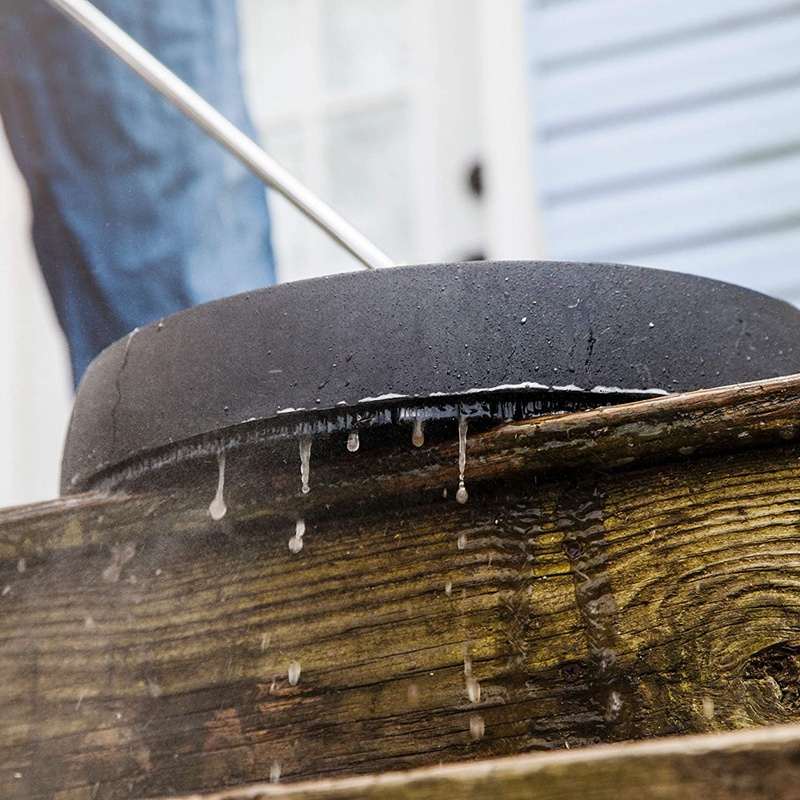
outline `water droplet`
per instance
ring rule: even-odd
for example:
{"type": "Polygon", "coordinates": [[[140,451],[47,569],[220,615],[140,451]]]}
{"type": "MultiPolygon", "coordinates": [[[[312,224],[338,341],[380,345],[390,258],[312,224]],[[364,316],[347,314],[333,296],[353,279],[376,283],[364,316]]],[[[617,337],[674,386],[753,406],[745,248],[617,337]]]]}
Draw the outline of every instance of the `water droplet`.
{"type": "Polygon", "coordinates": [[[17,572],[21,574],[26,572],[27,566],[25,557],[18,559],[17,566],[17,572]]]}
{"type": "Polygon", "coordinates": [[[412,446],[419,447],[423,446],[425,441],[424,430],[424,424],[421,417],[417,416],[414,421],[412,436],[412,446]]]}
{"type": "Polygon", "coordinates": [[[610,695],[607,707],[607,715],[608,719],[612,720],[616,718],[623,705],[622,699],[620,695],[617,691],[612,691],[610,695]]]}
{"type": "Polygon", "coordinates": [[[270,634],[265,634],[262,635],[260,647],[262,652],[265,652],[270,644],[271,638],[270,634]]]}
{"type": "Polygon", "coordinates": [[[481,690],[479,681],[471,676],[466,678],[466,688],[468,697],[471,703],[476,704],[480,702],[481,696],[481,690]]]}
{"type": "Polygon", "coordinates": [[[281,775],[281,765],[279,761],[275,760],[271,763],[270,771],[270,775],[269,777],[270,783],[276,784],[279,783],[281,775]]]}
{"type": "Polygon", "coordinates": [[[485,722],[481,714],[475,714],[470,717],[470,734],[473,740],[479,740],[483,738],[485,734],[485,722]]]}
{"type": "Polygon", "coordinates": [[[225,517],[227,509],[224,499],[225,465],[225,452],[221,450],[218,454],[218,482],[217,491],[214,499],[209,506],[209,514],[213,520],[218,521],[225,517]]]}
{"type": "Polygon", "coordinates": [[[297,661],[291,661],[288,667],[288,681],[291,686],[295,686],[298,684],[301,672],[301,664],[297,661]]]}
{"type": "Polygon", "coordinates": [[[288,545],[291,552],[297,554],[303,549],[303,539],[306,529],[306,525],[304,519],[299,519],[296,524],[295,535],[290,538],[288,545]]]}
{"type": "Polygon", "coordinates": [[[459,441],[459,456],[458,460],[459,470],[459,487],[456,496],[456,500],[461,504],[465,504],[468,499],[468,493],[465,486],[466,450],[467,440],[468,420],[463,417],[459,419],[458,427],[459,441]]]}
{"type": "Polygon", "coordinates": [[[703,710],[703,714],[706,719],[711,720],[715,717],[715,704],[714,700],[711,696],[705,695],[702,700],[703,710]]]}
{"type": "Polygon", "coordinates": [[[309,481],[310,477],[310,460],[312,441],[311,436],[302,436],[299,440],[299,450],[301,465],[301,476],[302,492],[305,494],[309,493],[310,489],[309,481]]]}
{"type": "Polygon", "coordinates": [[[451,596],[453,587],[453,585],[451,581],[447,581],[445,585],[444,591],[446,596],[451,596]]]}
{"type": "Polygon", "coordinates": [[[457,542],[457,546],[460,551],[466,549],[467,543],[467,537],[466,533],[461,533],[458,537],[457,542]]]}
{"type": "Polygon", "coordinates": [[[360,440],[358,431],[350,431],[347,442],[347,447],[348,451],[353,453],[358,451],[360,446],[360,440]]]}
{"type": "Polygon", "coordinates": [[[464,673],[467,678],[471,677],[472,673],[472,661],[470,651],[470,646],[468,642],[464,642],[462,646],[462,653],[464,664],[464,673]]]}
{"type": "Polygon", "coordinates": [[[407,701],[409,706],[413,708],[418,707],[420,700],[420,694],[418,686],[416,684],[412,684],[408,686],[407,695],[407,701]]]}

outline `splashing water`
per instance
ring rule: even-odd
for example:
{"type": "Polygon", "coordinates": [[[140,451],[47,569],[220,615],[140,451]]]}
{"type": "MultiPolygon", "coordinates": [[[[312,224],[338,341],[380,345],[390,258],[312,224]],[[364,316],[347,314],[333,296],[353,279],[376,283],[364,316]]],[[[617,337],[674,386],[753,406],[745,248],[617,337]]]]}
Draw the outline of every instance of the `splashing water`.
{"type": "Polygon", "coordinates": [[[296,524],[295,535],[290,538],[288,545],[291,552],[297,554],[303,549],[303,537],[305,533],[306,527],[305,521],[303,519],[299,519],[296,524]]]}
{"type": "Polygon", "coordinates": [[[468,493],[465,484],[466,452],[468,423],[466,418],[463,417],[459,419],[458,429],[459,439],[459,456],[458,460],[459,470],[459,487],[456,494],[456,500],[461,504],[465,504],[468,499],[468,493]]]}
{"type": "Polygon", "coordinates": [[[424,424],[421,417],[417,416],[414,421],[412,436],[412,442],[413,446],[418,448],[423,446],[425,441],[424,430],[424,424]]]}
{"type": "Polygon", "coordinates": [[[288,667],[288,681],[291,686],[296,686],[299,682],[301,671],[301,664],[297,661],[291,661],[288,667]]]}
{"type": "Polygon", "coordinates": [[[227,509],[224,499],[225,467],[225,451],[218,452],[218,467],[219,471],[217,491],[215,497],[209,507],[209,514],[213,520],[218,521],[225,517],[227,509]]]}
{"type": "Polygon", "coordinates": [[[301,486],[303,494],[308,494],[310,490],[309,480],[310,478],[310,461],[312,442],[311,436],[301,436],[299,442],[299,450],[301,465],[301,486]]]}
{"type": "Polygon", "coordinates": [[[348,436],[347,445],[348,451],[353,453],[358,451],[360,446],[360,440],[358,431],[351,431],[348,436]]]}

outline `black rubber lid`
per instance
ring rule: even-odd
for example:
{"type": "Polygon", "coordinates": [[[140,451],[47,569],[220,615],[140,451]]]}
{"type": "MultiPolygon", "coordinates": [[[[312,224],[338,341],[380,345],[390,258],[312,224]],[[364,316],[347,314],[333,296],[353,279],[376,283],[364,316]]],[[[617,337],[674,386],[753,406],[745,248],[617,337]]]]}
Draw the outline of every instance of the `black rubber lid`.
{"type": "Polygon", "coordinates": [[[93,362],[79,387],[62,464],[62,492],[69,493],[88,488],[105,474],[156,451],[257,421],[286,421],[321,412],[509,392],[593,392],[605,402],[617,395],[623,400],[638,392],[675,392],[747,381],[800,372],[800,311],[786,303],[732,285],[671,272],[619,265],[538,262],[476,263],[418,266],[344,274],[276,286],[195,307],[138,330],[108,348],[93,362]]]}

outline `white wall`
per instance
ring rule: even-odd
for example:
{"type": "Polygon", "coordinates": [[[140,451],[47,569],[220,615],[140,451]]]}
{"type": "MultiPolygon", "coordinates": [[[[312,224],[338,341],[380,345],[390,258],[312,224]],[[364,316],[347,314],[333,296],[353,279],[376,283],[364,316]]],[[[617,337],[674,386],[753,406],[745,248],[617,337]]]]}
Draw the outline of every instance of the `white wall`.
{"type": "Polygon", "coordinates": [[[37,265],[30,241],[28,196],[4,138],[0,135],[0,507],[57,496],[60,455],[71,405],[72,392],[65,341],[58,326],[37,265]]]}
{"type": "Polygon", "coordinates": [[[617,261],[696,273],[756,289],[800,304],[800,6],[780,0],[577,0],[561,3],[529,0],[530,69],[538,119],[532,137],[537,140],[548,256],[577,260],[617,261]]]}

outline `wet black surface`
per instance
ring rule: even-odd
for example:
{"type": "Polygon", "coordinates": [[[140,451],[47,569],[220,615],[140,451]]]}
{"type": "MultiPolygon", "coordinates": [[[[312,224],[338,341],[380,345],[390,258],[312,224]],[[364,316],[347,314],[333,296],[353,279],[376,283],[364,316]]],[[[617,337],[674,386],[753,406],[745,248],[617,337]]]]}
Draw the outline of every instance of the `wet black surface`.
{"type": "Polygon", "coordinates": [[[675,392],[755,380],[800,372],[800,312],[786,303],[720,282],[640,267],[542,262],[482,263],[425,266],[346,274],[278,286],[196,307],[147,327],[111,346],[94,362],[80,387],[64,457],[61,489],[67,493],[90,487],[98,476],[155,452],[265,422],[286,431],[326,418],[358,421],[365,415],[379,416],[401,405],[432,409],[445,406],[460,414],[459,403],[502,395],[547,395],[554,407],[578,397],[587,405],[627,401],[638,392],[675,392]]]}

